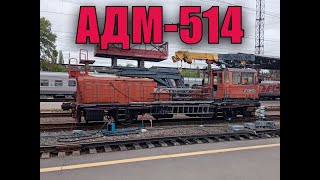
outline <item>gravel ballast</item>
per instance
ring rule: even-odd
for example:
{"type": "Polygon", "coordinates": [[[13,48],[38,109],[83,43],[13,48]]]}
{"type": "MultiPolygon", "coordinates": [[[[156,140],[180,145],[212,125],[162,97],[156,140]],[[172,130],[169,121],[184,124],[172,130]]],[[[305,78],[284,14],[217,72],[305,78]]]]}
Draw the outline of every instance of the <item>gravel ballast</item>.
{"type": "MultiPolygon", "coordinates": [[[[222,133],[227,132],[226,130],[227,124],[221,124],[215,125],[209,124],[211,125],[204,125],[204,127],[200,127],[199,125],[178,126],[168,127],[161,127],[145,128],[148,130],[144,133],[140,132],[137,134],[122,135],[114,136],[103,136],[100,134],[90,136],[91,139],[77,141],[74,143],[89,142],[105,141],[122,140],[136,139],[145,138],[159,137],[170,136],[195,135],[200,134],[205,134],[222,133]]],[[[61,144],[65,144],[65,142],[58,142],[58,138],[65,138],[68,136],[52,137],[42,137],[45,136],[55,136],[63,134],[71,134],[71,131],[60,132],[60,133],[56,132],[52,133],[46,132],[40,133],[40,146],[46,145],[61,144]]],[[[280,129],[280,121],[275,121],[276,126],[280,129]]],[[[97,131],[87,131],[84,133],[93,133],[97,131]]],[[[241,122],[237,124],[242,125],[241,122]]]]}

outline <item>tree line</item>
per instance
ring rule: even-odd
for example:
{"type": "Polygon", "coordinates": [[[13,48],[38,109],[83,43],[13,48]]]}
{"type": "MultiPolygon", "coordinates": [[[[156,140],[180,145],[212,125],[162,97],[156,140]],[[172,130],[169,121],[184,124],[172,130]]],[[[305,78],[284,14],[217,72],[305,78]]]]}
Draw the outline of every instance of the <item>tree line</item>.
{"type": "Polygon", "coordinates": [[[61,72],[65,72],[68,70],[62,65],[64,62],[63,55],[61,50],[57,51],[56,48],[55,42],[56,42],[57,35],[51,32],[51,25],[50,21],[43,17],[40,17],[40,71],[46,71],[61,72]]]}

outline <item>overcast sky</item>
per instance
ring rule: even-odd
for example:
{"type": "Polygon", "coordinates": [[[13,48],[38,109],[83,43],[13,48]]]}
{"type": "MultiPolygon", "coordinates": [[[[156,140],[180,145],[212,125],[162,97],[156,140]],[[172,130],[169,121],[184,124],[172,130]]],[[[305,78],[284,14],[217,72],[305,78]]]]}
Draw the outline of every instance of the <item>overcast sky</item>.
{"type": "MultiPolygon", "coordinates": [[[[146,67],[157,66],[176,67],[181,65],[181,63],[172,63],[171,56],[178,50],[185,50],[201,52],[224,53],[255,53],[255,16],[256,0],[168,0],[130,0],[125,1],[111,0],[40,0],[40,17],[46,17],[52,24],[52,32],[57,35],[57,50],[62,50],[66,64],[67,62],[69,51],[72,57],[78,58],[79,49],[82,48],[89,50],[89,58],[96,60],[95,65],[111,66],[111,60],[107,58],[99,58],[93,57],[93,45],[79,45],[75,44],[75,38],[77,30],[78,17],[80,6],[85,5],[96,6],[100,30],[103,30],[105,11],[105,6],[114,5],[124,5],[129,6],[129,11],[133,5],[148,6],[152,5],[163,6],[164,17],[164,23],[179,23],[179,6],[184,6],[188,5],[195,6],[201,6],[201,10],[204,11],[208,9],[212,6],[220,6],[220,17],[225,16],[226,7],[231,4],[243,6],[243,28],[245,32],[245,36],[241,45],[235,45],[231,44],[229,39],[220,39],[220,44],[216,45],[211,45],[207,44],[207,36],[204,35],[200,44],[194,45],[187,45],[181,42],[178,33],[164,33],[164,41],[169,41],[169,58],[161,63],[144,62],[146,67]]],[[[265,0],[265,29],[264,54],[272,56],[280,56],[280,0],[265,0]]],[[[118,65],[125,65],[129,63],[136,65],[136,61],[118,60],[118,65]]],[[[191,69],[197,66],[202,67],[206,65],[204,62],[197,61],[191,65],[191,69]]],[[[190,67],[190,65],[183,63],[183,67],[190,67]]]]}

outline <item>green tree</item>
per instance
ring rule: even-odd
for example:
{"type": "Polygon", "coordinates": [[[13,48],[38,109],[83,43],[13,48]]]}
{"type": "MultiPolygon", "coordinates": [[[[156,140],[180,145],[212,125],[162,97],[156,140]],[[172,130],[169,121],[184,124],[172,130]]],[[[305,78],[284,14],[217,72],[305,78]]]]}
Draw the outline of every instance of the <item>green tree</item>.
{"type": "Polygon", "coordinates": [[[42,60],[44,61],[40,61],[40,70],[47,71],[51,70],[50,69],[50,65],[51,65],[49,61],[48,61],[42,60]]]}
{"type": "Polygon", "coordinates": [[[59,60],[59,64],[63,64],[64,62],[63,55],[61,50],[59,50],[59,54],[58,58],[59,60]]]}
{"type": "Polygon", "coordinates": [[[40,60],[45,61],[53,60],[52,59],[53,57],[53,53],[56,47],[55,44],[56,38],[57,36],[53,33],[51,31],[51,25],[50,21],[43,17],[41,17],[40,20],[40,60]]]}
{"type": "Polygon", "coordinates": [[[197,66],[196,71],[197,78],[201,77],[200,76],[200,71],[199,66],[197,66]]]}
{"type": "Polygon", "coordinates": [[[53,33],[51,31],[51,25],[50,21],[43,17],[41,17],[40,20],[40,70],[47,71],[61,72],[65,72],[68,70],[62,65],[63,61],[62,53],[61,51],[57,52],[55,44],[57,36],[53,33]],[[57,64],[58,56],[59,54],[59,64],[57,64]]]}
{"type": "Polygon", "coordinates": [[[63,65],[57,64],[52,64],[50,71],[57,72],[67,72],[67,67],[66,69],[63,65]]]}
{"type": "Polygon", "coordinates": [[[52,56],[52,62],[53,64],[57,64],[58,51],[54,50],[53,49],[52,56]]]}
{"type": "Polygon", "coordinates": [[[185,70],[182,72],[182,76],[185,77],[199,78],[198,77],[197,72],[192,70],[185,70]]]}

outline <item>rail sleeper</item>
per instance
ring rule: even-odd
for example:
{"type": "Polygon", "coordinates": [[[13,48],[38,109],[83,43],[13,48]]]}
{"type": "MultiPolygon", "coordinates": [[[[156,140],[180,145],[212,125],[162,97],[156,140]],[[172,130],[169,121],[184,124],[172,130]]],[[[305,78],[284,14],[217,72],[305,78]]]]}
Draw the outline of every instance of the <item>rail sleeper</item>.
{"type": "Polygon", "coordinates": [[[97,152],[96,148],[90,148],[89,151],[90,154],[96,154],[97,152]]]}
{"type": "Polygon", "coordinates": [[[234,141],[235,139],[229,136],[224,136],[230,141],[234,141]]]}
{"type": "Polygon", "coordinates": [[[122,144],[119,145],[120,151],[124,151],[128,150],[126,146],[122,144]]]}
{"type": "Polygon", "coordinates": [[[113,151],[110,146],[104,146],[105,153],[106,152],[112,152],[113,151]]]}
{"type": "Polygon", "coordinates": [[[79,156],[80,155],[80,151],[73,151],[72,154],[74,156],[79,156]]]}
{"type": "Polygon", "coordinates": [[[135,143],[133,143],[133,145],[136,150],[141,149],[143,149],[139,144],[135,143]]]}
{"type": "Polygon", "coordinates": [[[146,142],[146,144],[148,147],[149,148],[155,148],[155,146],[150,142],[146,142]]]}
{"type": "Polygon", "coordinates": [[[191,144],[193,144],[187,139],[180,138],[179,140],[183,141],[186,145],[191,144]]]}
{"type": "Polygon", "coordinates": [[[246,139],[240,136],[238,136],[239,140],[244,140],[246,139]]]}
{"type": "Polygon", "coordinates": [[[171,140],[171,142],[172,142],[174,146],[181,146],[179,145],[181,144],[176,141],[175,140],[171,140]]]}
{"type": "Polygon", "coordinates": [[[214,139],[220,142],[221,142],[225,141],[219,137],[213,137],[214,139]]]}
{"type": "Polygon", "coordinates": [[[43,154],[42,152],[41,159],[46,159],[50,158],[50,152],[44,152],[43,154]]]}
{"type": "Polygon", "coordinates": [[[199,144],[202,144],[204,142],[198,139],[199,138],[195,138],[194,141],[195,141],[199,144]]]}
{"type": "Polygon", "coordinates": [[[167,145],[164,141],[159,141],[159,143],[161,146],[162,147],[168,147],[168,143],[167,145]]]}
{"type": "Polygon", "coordinates": [[[66,152],[58,152],[58,157],[65,157],[66,156],[66,152]]]}
{"type": "Polygon", "coordinates": [[[211,143],[215,142],[211,139],[207,138],[202,138],[205,139],[207,141],[209,142],[207,143],[211,143]]]}
{"type": "Polygon", "coordinates": [[[268,134],[264,134],[265,137],[270,138],[272,137],[268,134]]]}

